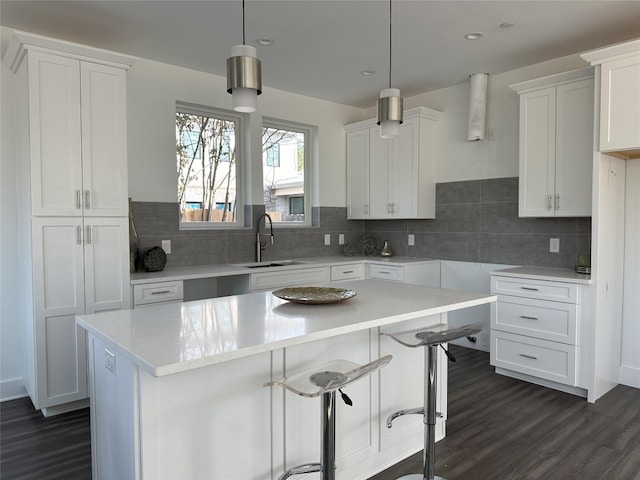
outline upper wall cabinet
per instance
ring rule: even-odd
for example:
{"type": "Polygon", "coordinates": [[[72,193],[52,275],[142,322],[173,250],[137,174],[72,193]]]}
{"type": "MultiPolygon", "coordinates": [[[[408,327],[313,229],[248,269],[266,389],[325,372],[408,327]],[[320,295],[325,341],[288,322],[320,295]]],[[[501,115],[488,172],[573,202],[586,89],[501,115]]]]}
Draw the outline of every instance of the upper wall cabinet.
{"type": "Polygon", "coordinates": [[[599,69],[600,91],[600,126],[599,151],[608,152],[623,158],[640,158],[640,39],[633,41],[611,46],[582,54],[581,56],[599,69]]]}
{"type": "MultiPolygon", "coordinates": [[[[31,215],[43,216],[128,216],[126,134],[126,90],[124,65],[118,66],[113,62],[102,63],[85,57],[75,57],[34,47],[18,54],[19,60],[12,63],[18,80],[27,88],[17,90],[19,104],[29,106],[22,124],[27,125],[27,131],[19,131],[18,135],[27,135],[27,151],[19,153],[30,160],[30,183],[23,186],[23,193],[30,192],[31,215]]],[[[11,62],[10,51],[4,60],[11,62]]]]}
{"type": "Polygon", "coordinates": [[[511,86],[520,96],[519,153],[519,217],[579,216],[590,216],[592,183],[594,83],[592,69],[583,69],[516,84],[511,86]]]}
{"type": "Polygon", "coordinates": [[[382,139],[375,119],[347,125],[347,214],[349,219],[416,219],[435,218],[436,125],[442,113],[423,107],[404,111],[404,122],[401,126],[398,139],[382,139]]]}

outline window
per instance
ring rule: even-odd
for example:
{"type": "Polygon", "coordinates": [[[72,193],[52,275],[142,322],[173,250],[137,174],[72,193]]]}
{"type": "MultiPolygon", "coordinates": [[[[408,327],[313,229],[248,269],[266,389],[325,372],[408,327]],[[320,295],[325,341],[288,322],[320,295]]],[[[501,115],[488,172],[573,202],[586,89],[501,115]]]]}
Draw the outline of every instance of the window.
{"type": "Polygon", "coordinates": [[[280,145],[277,143],[273,143],[265,146],[266,158],[266,166],[271,167],[280,167],[280,145]]]}
{"type": "Polygon", "coordinates": [[[283,121],[264,119],[262,133],[263,169],[263,184],[265,209],[275,223],[299,224],[310,225],[311,213],[307,210],[309,203],[309,163],[312,128],[283,121]]]}
{"type": "Polygon", "coordinates": [[[289,209],[291,214],[304,214],[304,197],[290,197],[289,202],[289,209]]]}
{"type": "Polygon", "coordinates": [[[238,146],[242,144],[242,116],[226,111],[183,103],[178,103],[176,109],[176,133],[177,169],[178,175],[177,190],[180,212],[181,228],[197,228],[214,225],[230,225],[237,226],[241,220],[238,216],[238,212],[242,212],[242,206],[239,202],[238,177],[240,166],[236,160],[240,158],[238,146]]]}

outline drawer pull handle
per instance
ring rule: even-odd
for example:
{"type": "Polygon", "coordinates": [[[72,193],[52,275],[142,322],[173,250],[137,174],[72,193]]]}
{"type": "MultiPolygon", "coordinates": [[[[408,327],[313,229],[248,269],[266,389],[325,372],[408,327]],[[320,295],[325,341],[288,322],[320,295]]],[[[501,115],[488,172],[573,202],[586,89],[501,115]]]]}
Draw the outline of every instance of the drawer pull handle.
{"type": "Polygon", "coordinates": [[[151,292],[152,295],[165,294],[171,293],[171,290],[163,290],[161,291],[157,291],[151,292]]]}
{"type": "Polygon", "coordinates": [[[521,289],[531,291],[539,291],[539,289],[538,288],[528,287],[520,287],[521,289]]]}
{"type": "Polygon", "coordinates": [[[350,274],[355,272],[352,270],[347,270],[342,272],[344,274],[350,274]]]}
{"type": "Polygon", "coordinates": [[[526,358],[536,360],[539,359],[535,356],[530,355],[521,353],[520,356],[526,358]]]}
{"type": "Polygon", "coordinates": [[[539,320],[537,319],[539,318],[530,316],[522,315],[519,317],[523,319],[534,320],[539,320]]]}

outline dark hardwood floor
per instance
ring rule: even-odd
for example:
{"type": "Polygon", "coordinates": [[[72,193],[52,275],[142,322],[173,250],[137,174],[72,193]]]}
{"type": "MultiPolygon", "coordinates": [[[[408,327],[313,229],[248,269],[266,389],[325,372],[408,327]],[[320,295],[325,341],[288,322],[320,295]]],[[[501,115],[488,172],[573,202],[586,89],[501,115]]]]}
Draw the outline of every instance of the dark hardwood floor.
{"type": "MultiPolygon", "coordinates": [[[[587,403],[584,399],[495,374],[486,353],[459,347],[451,346],[458,362],[449,364],[449,417],[447,425],[447,438],[436,445],[436,473],[450,480],[640,480],[640,390],[622,386],[617,387],[594,404],[587,403]]],[[[87,409],[46,419],[34,410],[27,398],[2,403],[0,413],[0,479],[5,480],[84,480],[91,479],[89,417],[87,409]]],[[[417,454],[372,478],[371,480],[392,480],[403,474],[420,472],[421,454],[417,454]]]]}
{"type": "Polygon", "coordinates": [[[85,409],[48,418],[44,418],[39,411],[35,411],[29,398],[24,398],[0,403],[0,480],[91,480],[91,458],[89,410],[85,409]]]}
{"type": "MultiPolygon", "coordinates": [[[[640,390],[624,386],[618,386],[593,404],[589,404],[585,399],[495,374],[489,363],[489,353],[453,346],[451,350],[457,358],[457,363],[449,362],[447,438],[436,444],[436,474],[450,480],[640,480],[640,390]]],[[[373,477],[369,480],[391,480],[405,474],[421,472],[422,454],[418,454],[373,477]]]]}

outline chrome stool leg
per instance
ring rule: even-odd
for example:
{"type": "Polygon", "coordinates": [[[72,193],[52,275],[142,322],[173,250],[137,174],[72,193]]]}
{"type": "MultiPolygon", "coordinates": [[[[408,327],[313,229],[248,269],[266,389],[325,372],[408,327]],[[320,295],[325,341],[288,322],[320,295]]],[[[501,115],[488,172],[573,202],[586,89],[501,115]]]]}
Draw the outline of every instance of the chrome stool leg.
{"type": "Polygon", "coordinates": [[[423,469],[422,474],[414,474],[403,476],[397,480],[444,480],[444,478],[435,475],[435,445],[436,417],[443,417],[436,410],[437,371],[438,363],[438,347],[441,346],[450,360],[455,361],[452,355],[441,345],[445,342],[482,331],[483,326],[481,322],[456,328],[442,324],[430,328],[435,329],[416,332],[406,332],[398,334],[386,333],[380,333],[390,337],[399,343],[410,348],[427,347],[424,357],[424,390],[423,407],[401,410],[390,415],[387,420],[387,427],[391,428],[392,421],[399,416],[409,414],[422,414],[424,427],[423,469]]]}
{"type": "Polygon", "coordinates": [[[321,476],[322,480],[335,480],[335,437],[336,421],[335,417],[336,411],[336,407],[335,403],[336,397],[335,390],[322,394],[322,409],[323,413],[322,420],[322,434],[321,457],[321,476]]]}
{"type": "Polygon", "coordinates": [[[314,397],[321,396],[321,462],[300,465],[287,470],[278,479],[284,480],[294,475],[316,472],[320,472],[322,480],[335,480],[336,474],[336,438],[336,391],[340,392],[343,399],[347,405],[352,405],[351,401],[341,388],[386,366],[391,360],[391,355],[387,355],[365,365],[360,365],[344,360],[336,360],[315,368],[278,381],[267,382],[262,386],[281,386],[303,397],[314,397]]]}

